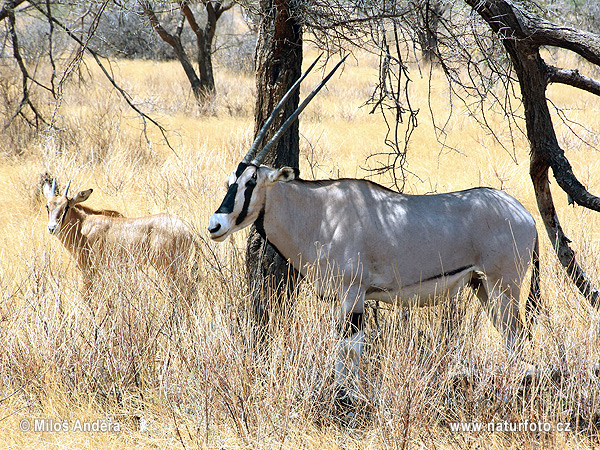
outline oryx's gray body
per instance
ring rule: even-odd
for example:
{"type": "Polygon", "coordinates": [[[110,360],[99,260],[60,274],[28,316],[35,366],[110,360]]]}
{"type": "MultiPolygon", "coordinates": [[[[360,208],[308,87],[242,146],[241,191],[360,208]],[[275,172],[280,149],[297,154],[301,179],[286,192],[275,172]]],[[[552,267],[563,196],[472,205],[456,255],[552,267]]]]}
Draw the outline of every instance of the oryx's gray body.
{"type": "MultiPolygon", "coordinates": [[[[356,376],[362,345],[362,316],[365,298],[419,305],[431,304],[442,296],[453,296],[464,284],[472,287],[494,324],[503,334],[510,350],[522,336],[524,329],[519,313],[519,298],[522,281],[528,268],[533,260],[532,285],[528,306],[536,308],[539,291],[539,275],[537,253],[537,234],[534,219],[519,202],[504,192],[485,187],[436,195],[402,195],[368,181],[352,179],[324,181],[304,181],[296,179],[297,171],[290,168],[273,169],[260,165],[265,155],[306,104],[306,99],[257,155],[258,148],[270,122],[282,108],[283,99],[258,134],[248,153],[228,180],[228,191],[220,207],[211,217],[208,228],[212,239],[220,241],[236,231],[255,222],[258,229],[301,274],[314,267],[317,289],[323,294],[337,294],[341,300],[341,316],[347,324],[336,369],[338,383],[343,384],[350,371],[356,376]]],[[[307,97],[313,97],[333,72],[307,97]]],[[[286,95],[298,87],[301,78],[286,95]]]]}
{"type": "Polygon", "coordinates": [[[265,236],[300,273],[305,274],[309,267],[315,270],[318,288],[323,295],[332,293],[344,296],[343,314],[362,313],[365,299],[429,304],[437,298],[454,294],[465,284],[471,285],[490,314],[495,325],[504,332],[510,348],[522,330],[518,309],[518,301],[522,280],[530,264],[537,240],[537,234],[534,219],[519,202],[504,192],[488,188],[480,188],[435,195],[407,195],[396,193],[372,182],[353,179],[314,181],[295,180],[294,171],[288,168],[277,170],[242,163],[229,180],[229,191],[220,208],[210,219],[209,230],[213,239],[221,241],[235,231],[255,222],[265,236]],[[336,285],[339,292],[326,292],[336,285]]]}
{"type": "Polygon", "coordinates": [[[521,281],[529,264],[536,236],[535,221],[518,201],[501,191],[485,188],[435,195],[402,195],[365,180],[346,180],[320,182],[293,181],[274,184],[265,190],[263,227],[267,238],[304,275],[308,266],[313,266],[323,275],[327,274],[342,278],[342,286],[350,291],[357,303],[352,309],[362,309],[363,298],[391,301],[396,300],[429,303],[428,297],[449,290],[453,291],[479,274],[486,274],[490,288],[501,283],[512,290],[517,299],[521,281]]]}

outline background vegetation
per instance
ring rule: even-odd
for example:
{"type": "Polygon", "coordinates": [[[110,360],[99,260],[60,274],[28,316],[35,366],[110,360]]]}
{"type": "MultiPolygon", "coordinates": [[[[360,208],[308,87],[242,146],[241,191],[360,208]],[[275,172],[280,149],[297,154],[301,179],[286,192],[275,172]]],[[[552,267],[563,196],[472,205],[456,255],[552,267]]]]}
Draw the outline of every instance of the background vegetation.
{"type": "MultiPolygon", "coordinates": [[[[501,340],[470,294],[460,299],[458,311],[442,307],[408,310],[384,306],[377,322],[370,318],[362,382],[366,405],[348,416],[333,405],[332,369],[337,350],[336,326],[330,303],[320,300],[306,282],[262,351],[256,348],[247,314],[247,290],[244,273],[245,231],[220,245],[207,241],[206,223],[224,195],[223,181],[249,147],[253,130],[254,76],[219,66],[216,75],[218,96],[211,114],[201,114],[177,63],[123,60],[111,65],[115,75],[125,86],[135,86],[136,100],[170,131],[171,149],[161,143],[156,129],[149,145],[142,134],[140,121],[94,66],[85,64],[77,82],[65,86],[54,130],[36,133],[17,120],[0,137],[0,408],[0,440],[6,448],[129,448],[450,448],[597,447],[600,381],[593,367],[599,356],[598,317],[565,276],[542,230],[542,292],[549,315],[541,318],[525,356],[543,368],[555,368],[561,375],[523,385],[522,366],[507,362],[501,340]],[[46,170],[65,182],[73,178],[72,192],[93,187],[90,206],[115,209],[131,217],[167,211],[189,222],[202,246],[200,284],[194,304],[184,305],[152,270],[120,267],[108,268],[101,287],[89,303],[81,298],[79,272],[57,239],[45,233],[47,219],[38,176],[46,170]],[[119,433],[22,433],[18,423],[23,419],[110,420],[123,424],[119,433]],[[450,422],[523,422],[571,422],[572,433],[451,433],[450,422]],[[455,329],[448,329],[448,318],[455,318],[455,329]]],[[[384,150],[385,123],[362,106],[371,93],[379,61],[366,54],[348,62],[343,72],[315,99],[301,118],[301,173],[305,178],[366,177],[378,161],[367,156],[384,150]]],[[[420,125],[410,142],[405,193],[441,192],[485,185],[506,190],[535,214],[535,203],[527,171],[528,144],[522,136],[508,152],[457,106],[447,128],[446,148],[439,145],[427,114],[419,115],[420,125]]],[[[565,109],[573,120],[586,120],[585,140],[574,138],[567,122],[557,127],[571,162],[585,186],[598,186],[600,177],[596,130],[600,122],[599,100],[560,85],[551,93],[556,105],[565,109]]],[[[567,206],[567,199],[556,191],[557,207],[567,233],[575,241],[580,261],[592,279],[600,279],[599,216],[586,209],[567,206]]],[[[447,115],[449,106],[443,76],[434,69],[432,79],[416,78],[411,85],[415,107],[447,115]]],[[[0,95],[10,100],[16,73],[2,66],[0,95]]],[[[54,106],[39,92],[38,104],[45,104],[50,117],[54,106]]],[[[488,116],[497,131],[503,129],[501,116],[488,116]]],[[[303,86],[307,91],[322,75],[315,72],[303,86]]],[[[307,48],[307,62],[317,53],[307,48]]],[[[374,179],[389,186],[389,178],[374,179]]]]}

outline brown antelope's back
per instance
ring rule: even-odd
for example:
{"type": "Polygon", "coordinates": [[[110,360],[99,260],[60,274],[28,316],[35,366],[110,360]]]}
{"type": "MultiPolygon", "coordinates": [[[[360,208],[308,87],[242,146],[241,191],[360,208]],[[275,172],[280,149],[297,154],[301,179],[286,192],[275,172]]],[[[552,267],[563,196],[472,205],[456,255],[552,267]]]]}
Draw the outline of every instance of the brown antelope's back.
{"type": "Polygon", "coordinates": [[[173,272],[183,264],[187,263],[195,248],[195,241],[189,228],[180,218],[164,213],[138,218],[129,218],[107,214],[93,214],[88,216],[82,227],[82,234],[86,237],[92,253],[97,257],[101,255],[111,259],[117,258],[121,263],[131,259],[135,263],[149,263],[158,269],[173,272]]]}

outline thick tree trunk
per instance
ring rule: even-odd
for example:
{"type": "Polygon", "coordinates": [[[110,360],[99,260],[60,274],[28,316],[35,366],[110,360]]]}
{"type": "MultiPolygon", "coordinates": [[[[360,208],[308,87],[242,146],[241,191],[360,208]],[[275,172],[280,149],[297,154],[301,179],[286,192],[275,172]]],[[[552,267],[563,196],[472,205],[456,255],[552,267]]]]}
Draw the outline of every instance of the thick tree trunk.
{"type": "MultiPolygon", "coordinates": [[[[257,82],[257,98],[255,110],[255,135],[263,125],[280,99],[301,75],[302,53],[302,37],[300,24],[290,16],[290,3],[286,0],[263,0],[260,4],[263,18],[256,52],[257,82]]],[[[255,324],[264,332],[285,304],[285,299],[293,290],[295,286],[296,273],[268,242],[265,242],[253,226],[248,240],[247,253],[247,275],[251,291],[252,313],[255,324]]],[[[278,143],[276,149],[264,159],[265,164],[275,167],[289,166],[297,168],[299,164],[299,145],[298,122],[296,121],[278,143]]],[[[299,102],[299,93],[296,93],[288,102],[281,116],[275,120],[263,142],[267,142],[285,120],[296,108],[299,102]]]]}

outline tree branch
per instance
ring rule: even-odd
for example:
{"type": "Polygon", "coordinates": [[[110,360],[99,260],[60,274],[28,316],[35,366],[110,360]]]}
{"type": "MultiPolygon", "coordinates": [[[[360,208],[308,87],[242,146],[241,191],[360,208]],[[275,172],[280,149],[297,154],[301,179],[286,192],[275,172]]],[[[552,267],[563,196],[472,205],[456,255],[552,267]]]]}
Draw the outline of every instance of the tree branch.
{"type": "Polygon", "coordinates": [[[164,29],[157,17],[149,1],[140,1],[140,5],[141,5],[144,12],[150,21],[150,23],[153,28],[161,38],[164,41],[172,47],[175,48],[177,44],[176,38],[164,29]]]}
{"type": "Polygon", "coordinates": [[[0,21],[1,21],[8,17],[10,13],[10,11],[14,11],[15,8],[21,4],[25,2],[25,0],[12,0],[5,3],[0,11],[0,21]]]}
{"type": "Polygon", "coordinates": [[[576,177],[573,172],[571,165],[565,156],[563,150],[558,147],[548,152],[549,157],[549,164],[553,171],[554,177],[559,185],[568,195],[571,201],[589,209],[600,212],[600,198],[590,193],[576,177]]]}
{"type": "Polygon", "coordinates": [[[598,96],[600,96],[600,82],[596,80],[580,74],[577,69],[567,69],[559,68],[554,66],[548,65],[548,74],[550,83],[559,83],[569,85],[586,91],[598,96]]]}
{"type": "Polygon", "coordinates": [[[15,28],[16,24],[14,9],[9,7],[10,5],[6,5],[6,11],[9,23],[9,33],[11,37],[11,41],[13,50],[13,56],[22,74],[22,98],[15,112],[7,122],[3,128],[5,131],[19,114],[29,123],[32,124],[23,114],[23,107],[28,106],[34,115],[36,128],[39,122],[46,123],[42,115],[37,110],[31,101],[30,96],[28,82],[29,80],[33,80],[29,74],[21,56],[17,33],[15,28]]]}
{"type": "Polygon", "coordinates": [[[592,306],[596,307],[600,306],[600,292],[589,279],[585,272],[577,262],[575,257],[575,253],[569,245],[571,241],[565,234],[560,224],[553,201],[548,178],[548,165],[534,154],[532,154],[530,166],[530,173],[533,184],[539,211],[545,226],[547,233],[559,260],[566,270],[568,275],[581,293],[586,297],[592,306]]]}
{"type": "Polygon", "coordinates": [[[573,51],[595,65],[600,65],[600,36],[581,30],[555,24],[518,9],[521,14],[527,17],[527,22],[523,23],[524,28],[527,33],[526,38],[538,46],[553,46],[573,51]]]}
{"type": "Polygon", "coordinates": [[[176,156],[177,154],[169,141],[167,135],[167,130],[161,125],[134,105],[129,96],[117,83],[100,60],[99,54],[93,50],[85,43],[73,32],[68,27],[51,15],[43,8],[34,2],[29,0],[30,4],[41,13],[58,26],[65,31],[68,36],[81,46],[83,50],[87,51],[94,59],[108,80],[119,93],[129,106],[131,108],[141,117],[143,124],[143,133],[147,143],[150,144],[150,140],[147,133],[147,122],[150,122],[159,129],[167,145],[176,156]]]}

